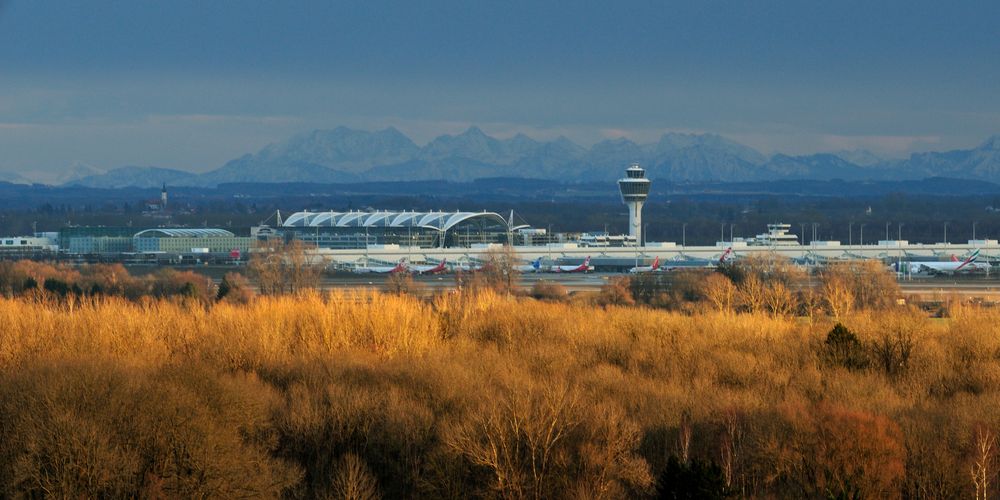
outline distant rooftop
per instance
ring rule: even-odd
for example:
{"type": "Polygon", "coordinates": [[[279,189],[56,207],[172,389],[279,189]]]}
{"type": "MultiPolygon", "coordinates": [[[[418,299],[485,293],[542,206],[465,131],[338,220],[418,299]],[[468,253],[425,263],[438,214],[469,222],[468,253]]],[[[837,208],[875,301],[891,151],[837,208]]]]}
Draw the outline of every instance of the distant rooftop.
{"type": "Polygon", "coordinates": [[[231,237],[236,236],[231,232],[223,229],[211,228],[155,228],[141,231],[135,234],[134,237],[157,237],[161,238],[184,237],[231,237]]]}

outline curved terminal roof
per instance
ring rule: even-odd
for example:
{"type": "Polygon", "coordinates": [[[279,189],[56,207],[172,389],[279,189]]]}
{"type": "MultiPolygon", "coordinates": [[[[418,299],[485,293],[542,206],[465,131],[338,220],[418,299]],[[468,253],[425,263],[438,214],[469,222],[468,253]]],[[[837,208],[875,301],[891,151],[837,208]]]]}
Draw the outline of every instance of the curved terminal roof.
{"type": "Polygon", "coordinates": [[[500,215],[493,212],[404,212],[386,211],[364,212],[334,212],[298,212],[291,215],[283,222],[282,227],[385,227],[402,228],[409,227],[431,229],[441,231],[446,231],[463,222],[473,219],[484,219],[498,224],[507,227],[509,223],[500,215]]]}
{"type": "Polygon", "coordinates": [[[223,229],[207,228],[155,228],[141,231],[135,234],[134,237],[157,237],[161,238],[182,237],[231,237],[236,236],[231,232],[223,229]]]}

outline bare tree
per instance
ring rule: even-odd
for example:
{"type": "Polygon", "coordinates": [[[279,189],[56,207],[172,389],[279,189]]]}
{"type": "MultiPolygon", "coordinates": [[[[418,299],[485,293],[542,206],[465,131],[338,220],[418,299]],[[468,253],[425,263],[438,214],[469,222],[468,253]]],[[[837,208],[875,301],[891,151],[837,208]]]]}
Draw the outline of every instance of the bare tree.
{"type": "Polygon", "coordinates": [[[500,248],[490,248],[483,256],[484,263],[481,270],[482,275],[487,286],[500,292],[511,293],[518,282],[519,276],[519,272],[517,266],[518,259],[516,253],[511,246],[507,245],[500,248]]]}
{"type": "Polygon", "coordinates": [[[833,314],[838,315],[833,311],[834,307],[843,314],[849,313],[851,309],[885,309],[894,305],[899,294],[899,287],[893,275],[877,261],[852,261],[829,264],[820,275],[821,281],[833,314]],[[836,305],[830,304],[830,298],[838,302],[836,305]],[[850,303],[846,305],[848,298],[850,303]]]}
{"type": "Polygon", "coordinates": [[[330,498],[349,500],[376,500],[381,498],[375,478],[363,460],[353,453],[348,452],[341,457],[333,478],[330,498]]]}
{"type": "Polygon", "coordinates": [[[816,312],[821,309],[823,300],[822,296],[811,286],[807,286],[806,289],[800,292],[798,301],[801,307],[803,313],[809,321],[811,327],[813,323],[816,312]]]}
{"type": "Polygon", "coordinates": [[[723,413],[723,436],[720,448],[720,462],[726,487],[732,490],[742,460],[746,437],[745,416],[733,407],[723,413]]]}
{"type": "Polygon", "coordinates": [[[796,310],[797,306],[796,298],[786,286],[781,282],[773,282],[764,291],[764,303],[769,313],[774,316],[785,316],[789,315],[796,310]]]}
{"type": "Polygon", "coordinates": [[[411,273],[407,272],[395,272],[388,275],[385,282],[387,290],[393,293],[401,295],[418,295],[423,292],[423,288],[420,283],[416,282],[413,278],[411,273]]]}
{"type": "Polygon", "coordinates": [[[738,295],[743,306],[748,312],[756,312],[761,310],[764,304],[766,291],[764,284],[756,274],[748,274],[737,287],[738,295]]]}
{"type": "Polygon", "coordinates": [[[719,273],[712,273],[706,277],[702,283],[701,293],[716,310],[726,312],[732,312],[737,291],[736,287],[728,277],[719,273]]]}
{"type": "Polygon", "coordinates": [[[690,449],[693,432],[693,426],[692,417],[690,411],[684,410],[681,415],[678,432],[678,454],[683,465],[688,465],[690,460],[690,449]]]}
{"type": "Polygon", "coordinates": [[[828,276],[824,278],[823,287],[823,295],[830,312],[835,318],[839,319],[850,313],[853,308],[855,298],[850,286],[844,279],[836,276],[828,276]]]}
{"type": "Polygon", "coordinates": [[[995,433],[985,426],[978,426],[974,432],[973,449],[973,461],[970,472],[976,492],[976,500],[988,500],[992,477],[997,473],[994,469],[994,460],[996,452],[997,437],[995,433]]]}
{"type": "Polygon", "coordinates": [[[308,247],[298,239],[286,243],[282,239],[272,238],[256,244],[247,268],[262,294],[271,295],[286,293],[297,293],[318,286],[322,265],[316,258],[308,253],[308,247]]]}
{"type": "Polygon", "coordinates": [[[870,349],[876,363],[881,367],[885,374],[893,377],[901,374],[909,368],[909,363],[917,344],[923,333],[924,326],[922,322],[925,318],[906,314],[895,314],[890,321],[886,321],[882,329],[877,332],[870,344],[870,349]]]}
{"type": "Polygon", "coordinates": [[[503,498],[543,498],[554,482],[550,477],[560,449],[564,447],[567,437],[580,424],[578,395],[568,384],[557,387],[510,389],[506,396],[490,402],[474,421],[460,429],[448,444],[473,462],[492,471],[495,491],[503,498]]]}

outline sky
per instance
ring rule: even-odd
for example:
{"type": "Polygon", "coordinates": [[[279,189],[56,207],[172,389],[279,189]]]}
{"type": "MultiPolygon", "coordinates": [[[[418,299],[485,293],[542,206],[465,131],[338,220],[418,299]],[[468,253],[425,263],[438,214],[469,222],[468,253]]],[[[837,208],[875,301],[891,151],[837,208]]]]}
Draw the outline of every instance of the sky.
{"type": "Polygon", "coordinates": [[[343,125],[372,131],[393,125],[421,144],[442,133],[458,133],[473,124],[500,138],[523,132],[542,140],[564,135],[586,146],[607,138],[626,137],[642,143],[669,131],[718,133],[766,152],[807,153],[865,148],[885,157],[902,157],[912,152],[973,147],[1000,130],[1000,2],[880,1],[566,1],[308,1],[0,0],[0,170],[43,176],[56,174],[78,163],[106,169],[124,165],[153,165],[201,172],[300,132],[343,125]]]}

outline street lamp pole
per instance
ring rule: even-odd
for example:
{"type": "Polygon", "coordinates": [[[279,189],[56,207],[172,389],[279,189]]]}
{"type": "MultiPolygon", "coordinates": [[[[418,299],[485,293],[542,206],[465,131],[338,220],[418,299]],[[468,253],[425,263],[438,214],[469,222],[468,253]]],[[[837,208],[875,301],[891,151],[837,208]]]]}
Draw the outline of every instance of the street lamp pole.
{"type": "Polygon", "coordinates": [[[849,246],[853,246],[853,222],[849,222],[849,246]]]}
{"type": "Polygon", "coordinates": [[[949,225],[948,221],[945,221],[944,224],[944,242],[947,246],[948,242],[947,233],[948,223],[949,225]]]}
{"type": "Polygon", "coordinates": [[[860,223],[860,245],[862,246],[864,245],[863,234],[863,229],[865,225],[863,222],[861,225],[860,223]]]}
{"type": "Polygon", "coordinates": [[[686,229],[687,223],[683,223],[682,226],[682,247],[686,247],[686,229]]]}
{"type": "Polygon", "coordinates": [[[898,232],[897,239],[898,241],[902,241],[901,236],[901,228],[903,227],[904,223],[900,222],[899,224],[898,222],[898,232]]]}
{"type": "Polygon", "coordinates": [[[887,242],[889,239],[889,229],[891,222],[886,221],[885,238],[887,242]]]}

